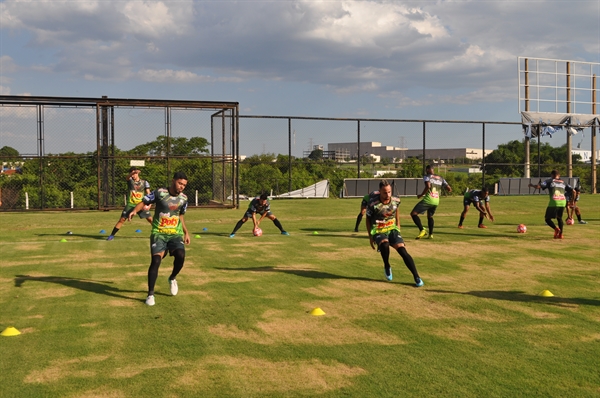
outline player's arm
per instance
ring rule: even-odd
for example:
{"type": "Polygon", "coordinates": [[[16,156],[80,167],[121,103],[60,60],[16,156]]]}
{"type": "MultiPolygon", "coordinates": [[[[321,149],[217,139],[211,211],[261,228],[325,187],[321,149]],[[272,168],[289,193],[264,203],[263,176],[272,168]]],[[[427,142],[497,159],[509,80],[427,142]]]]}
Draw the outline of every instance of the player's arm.
{"type": "Polygon", "coordinates": [[[539,183],[535,185],[534,185],[530,183],[529,182],[528,187],[536,189],[541,189],[541,184],[539,183]]]}
{"type": "Polygon", "coordinates": [[[268,212],[266,209],[261,215],[261,216],[256,225],[258,227],[261,221],[264,219],[268,212]]]}
{"type": "Polygon", "coordinates": [[[146,206],[146,204],[142,201],[143,202],[139,202],[130,213],[128,217],[128,220],[131,221],[134,216],[138,213],[143,210],[144,206],[146,206]]]}
{"type": "Polygon", "coordinates": [[[133,176],[133,175],[137,173],[137,170],[131,170],[133,171],[129,172],[126,178],[126,181],[129,181],[133,176]]]}
{"type": "Polygon", "coordinates": [[[418,197],[416,198],[420,199],[425,196],[430,189],[431,187],[431,183],[429,181],[425,181],[425,187],[421,194],[416,196],[418,197]]]}
{"type": "Polygon", "coordinates": [[[185,223],[185,219],[184,214],[180,214],[179,217],[179,219],[181,223],[182,229],[184,233],[184,243],[186,244],[190,244],[191,240],[185,223]]]}
{"type": "Polygon", "coordinates": [[[494,219],[494,216],[492,215],[490,207],[489,202],[485,202],[485,207],[487,211],[488,216],[489,214],[489,218],[493,223],[494,219]]]}
{"type": "Polygon", "coordinates": [[[446,189],[448,193],[451,193],[452,192],[452,188],[451,187],[447,182],[448,181],[443,180],[445,189],[446,189]]]}
{"type": "MultiPolygon", "coordinates": [[[[143,208],[145,211],[150,210],[151,206],[151,204],[147,204],[149,205],[145,205],[143,208]]],[[[150,188],[146,188],[145,191],[146,195],[149,195],[151,192],[150,188]]]]}
{"type": "Polygon", "coordinates": [[[253,223],[254,227],[253,225],[253,230],[257,228],[258,226],[258,225],[256,217],[256,211],[252,211],[252,219],[253,223]]]}
{"type": "Polygon", "coordinates": [[[400,229],[400,224],[399,211],[399,207],[397,207],[395,213],[395,220],[397,228],[400,229]]]}
{"type": "Polygon", "coordinates": [[[366,222],[365,222],[371,246],[374,251],[375,249],[375,243],[373,239],[373,237],[370,232],[372,228],[372,222],[370,217],[369,216],[366,218],[366,222]]]}

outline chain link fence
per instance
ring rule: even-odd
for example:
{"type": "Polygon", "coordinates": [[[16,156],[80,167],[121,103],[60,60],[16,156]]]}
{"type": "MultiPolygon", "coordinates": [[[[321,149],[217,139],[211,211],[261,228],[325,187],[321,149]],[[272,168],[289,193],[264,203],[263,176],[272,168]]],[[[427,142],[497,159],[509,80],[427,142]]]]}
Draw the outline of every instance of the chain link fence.
{"type": "Polygon", "coordinates": [[[142,170],[141,177],[150,183],[152,189],[169,184],[174,172],[181,171],[188,176],[188,184],[184,193],[188,196],[190,206],[236,207],[237,177],[237,154],[238,103],[138,100],[99,98],[61,98],[2,96],[0,100],[0,159],[2,166],[0,185],[3,210],[50,209],[110,209],[124,206],[127,189],[126,177],[131,166],[137,166],[142,170]]]}

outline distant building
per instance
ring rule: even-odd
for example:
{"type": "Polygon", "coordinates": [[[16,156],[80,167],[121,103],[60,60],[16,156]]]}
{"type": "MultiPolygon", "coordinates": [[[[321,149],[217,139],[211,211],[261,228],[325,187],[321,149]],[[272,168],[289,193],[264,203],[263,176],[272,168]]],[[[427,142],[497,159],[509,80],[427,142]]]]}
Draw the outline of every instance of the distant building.
{"type": "MultiPolygon", "coordinates": [[[[369,155],[392,159],[397,162],[401,162],[407,158],[423,158],[423,149],[410,149],[391,146],[384,146],[379,142],[360,142],[360,155],[358,152],[358,145],[355,141],[345,143],[328,143],[328,152],[341,152],[348,153],[351,159],[356,159],[362,156],[369,156],[369,155]]],[[[426,160],[439,160],[452,161],[456,159],[469,159],[473,160],[482,159],[484,151],[480,148],[455,148],[433,149],[425,149],[425,156],[426,160]]],[[[489,155],[493,150],[485,149],[485,156],[489,155]]]]}
{"type": "MultiPolygon", "coordinates": [[[[572,155],[577,155],[581,156],[581,161],[585,163],[591,163],[591,157],[592,151],[588,150],[572,149],[571,151],[572,155]]],[[[599,162],[600,154],[600,150],[598,150],[596,154],[596,160],[597,164],[599,162]]]]}

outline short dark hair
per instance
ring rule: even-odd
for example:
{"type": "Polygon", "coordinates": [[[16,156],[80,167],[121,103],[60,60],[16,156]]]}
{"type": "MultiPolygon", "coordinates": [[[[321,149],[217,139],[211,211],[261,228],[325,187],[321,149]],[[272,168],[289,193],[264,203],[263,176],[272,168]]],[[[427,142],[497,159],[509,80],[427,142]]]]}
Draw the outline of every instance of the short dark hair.
{"type": "Polygon", "coordinates": [[[426,166],[426,171],[428,169],[432,169],[433,171],[433,167],[429,164],[427,165],[426,166]]]}
{"type": "Polygon", "coordinates": [[[487,187],[483,187],[481,190],[482,193],[489,193],[489,191],[487,187]]]}
{"type": "Polygon", "coordinates": [[[183,179],[187,181],[188,179],[185,173],[183,172],[175,172],[173,178],[173,180],[178,180],[183,179]]]}
{"type": "Polygon", "coordinates": [[[560,175],[560,172],[558,170],[555,169],[551,171],[551,176],[553,177],[557,177],[555,176],[560,175]]]}
{"type": "Polygon", "coordinates": [[[139,170],[139,168],[135,166],[131,166],[133,167],[130,167],[129,172],[130,173],[134,171],[139,170]]]}
{"type": "Polygon", "coordinates": [[[260,195],[259,199],[262,200],[267,200],[268,198],[268,194],[264,193],[260,195]]]}
{"type": "Polygon", "coordinates": [[[386,186],[392,185],[385,179],[382,179],[379,184],[379,187],[380,189],[386,186]]]}

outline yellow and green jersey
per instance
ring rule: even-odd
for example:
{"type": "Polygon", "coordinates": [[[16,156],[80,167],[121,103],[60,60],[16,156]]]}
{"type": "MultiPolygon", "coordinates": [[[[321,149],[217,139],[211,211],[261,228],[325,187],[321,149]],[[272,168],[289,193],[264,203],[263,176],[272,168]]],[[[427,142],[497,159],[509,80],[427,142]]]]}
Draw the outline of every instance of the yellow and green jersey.
{"type": "Polygon", "coordinates": [[[366,213],[371,221],[372,228],[370,232],[372,236],[379,234],[387,234],[394,230],[400,230],[396,224],[396,213],[401,201],[396,197],[391,197],[388,203],[384,204],[381,200],[379,195],[375,195],[371,194],[369,200],[366,213]]]}
{"type": "Polygon", "coordinates": [[[428,181],[431,184],[429,189],[425,195],[422,200],[423,203],[436,206],[439,205],[439,199],[442,189],[449,185],[443,177],[432,174],[429,174],[422,177],[426,185],[428,181]]]}
{"type": "Polygon", "coordinates": [[[187,196],[182,193],[176,196],[172,196],[166,188],[160,188],[143,197],[143,201],[145,205],[155,204],[155,211],[152,224],[152,234],[177,235],[184,235],[183,229],[180,220],[180,216],[186,213],[188,202],[187,196]]]}
{"type": "Polygon", "coordinates": [[[146,189],[150,189],[150,185],[146,180],[142,180],[134,181],[132,177],[128,181],[128,185],[127,206],[134,206],[141,202],[145,194],[146,189]]]}
{"type": "Polygon", "coordinates": [[[572,192],[573,188],[562,180],[558,179],[553,179],[551,178],[545,181],[540,184],[542,190],[548,189],[549,198],[549,202],[548,207],[566,207],[567,200],[566,197],[566,192],[572,192]]]}

